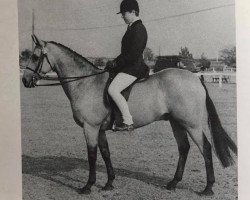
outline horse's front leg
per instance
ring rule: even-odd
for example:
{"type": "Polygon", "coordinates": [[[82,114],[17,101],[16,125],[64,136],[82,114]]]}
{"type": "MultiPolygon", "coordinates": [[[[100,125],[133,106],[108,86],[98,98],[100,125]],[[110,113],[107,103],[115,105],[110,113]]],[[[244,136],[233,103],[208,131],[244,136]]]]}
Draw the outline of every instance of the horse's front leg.
{"type": "Polygon", "coordinates": [[[86,184],[83,188],[80,189],[79,193],[82,194],[88,194],[91,192],[91,188],[94,183],[96,182],[96,165],[97,153],[97,149],[99,130],[100,126],[94,126],[87,124],[89,123],[84,123],[84,126],[83,131],[85,136],[87,147],[88,153],[89,171],[89,176],[88,180],[86,184]]]}
{"type": "Polygon", "coordinates": [[[108,143],[105,132],[104,130],[100,130],[99,135],[99,139],[98,144],[101,154],[106,166],[108,176],[108,180],[106,184],[102,189],[105,190],[112,190],[114,188],[112,184],[114,179],[115,179],[115,176],[111,161],[110,157],[110,153],[108,143]]]}

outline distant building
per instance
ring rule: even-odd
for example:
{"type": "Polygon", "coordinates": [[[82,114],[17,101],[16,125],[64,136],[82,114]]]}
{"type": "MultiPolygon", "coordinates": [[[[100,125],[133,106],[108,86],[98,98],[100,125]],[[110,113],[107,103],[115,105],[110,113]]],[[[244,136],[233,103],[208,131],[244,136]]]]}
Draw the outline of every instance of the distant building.
{"type": "Polygon", "coordinates": [[[224,70],[227,66],[223,63],[221,63],[223,62],[219,60],[217,61],[216,59],[212,59],[211,58],[210,63],[211,61],[210,70],[217,71],[224,71],[224,70]]]}

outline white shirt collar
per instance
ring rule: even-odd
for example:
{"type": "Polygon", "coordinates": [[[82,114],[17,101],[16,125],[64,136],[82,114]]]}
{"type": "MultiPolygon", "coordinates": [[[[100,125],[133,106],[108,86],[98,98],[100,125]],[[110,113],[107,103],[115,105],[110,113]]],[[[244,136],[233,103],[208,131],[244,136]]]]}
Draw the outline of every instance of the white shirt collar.
{"type": "Polygon", "coordinates": [[[127,25],[131,27],[133,23],[141,19],[139,17],[135,17],[134,21],[129,24],[130,25],[127,25]]]}

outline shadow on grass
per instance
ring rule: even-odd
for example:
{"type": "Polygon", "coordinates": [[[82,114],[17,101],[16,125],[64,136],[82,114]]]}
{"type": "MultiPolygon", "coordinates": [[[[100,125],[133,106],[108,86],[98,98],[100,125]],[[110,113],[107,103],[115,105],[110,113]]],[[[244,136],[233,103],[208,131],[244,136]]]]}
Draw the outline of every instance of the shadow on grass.
{"type": "MultiPolygon", "coordinates": [[[[73,182],[77,182],[85,185],[85,182],[72,178],[69,176],[65,175],[65,173],[72,171],[76,169],[82,169],[87,170],[89,169],[87,160],[76,158],[62,157],[64,156],[58,157],[52,156],[36,157],[32,157],[24,155],[22,157],[22,173],[27,174],[45,179],[70,188],[75,190],[79,189],[70,184],[73,182]],[[66,179],[67,184],[66,182],[58,180],[61,178],[66,179]]],[[[164,187],[169,180],[165,178],[154,176],[152,176],[142,172],[136,172],[125,169],[115,168],[115,172],[116,176],[125,177],[138,180],[158,187],[164,187]]],[[[102,165],[97,165],[97,172],[106,173],[106,167],[102,165]]],[[[85,180],[87,181],[88,176],[85,180]]]]}

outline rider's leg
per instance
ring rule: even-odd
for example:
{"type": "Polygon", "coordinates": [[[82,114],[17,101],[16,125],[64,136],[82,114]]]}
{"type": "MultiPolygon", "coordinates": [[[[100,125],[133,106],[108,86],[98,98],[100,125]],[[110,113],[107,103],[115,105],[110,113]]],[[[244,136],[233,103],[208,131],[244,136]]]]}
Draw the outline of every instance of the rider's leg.
{"type": "Polygon", "coordinates": [[[108,91],[110,95],[120,110],[122,114],[123,119],[123,123],[129,125],[133,124],[132,116],[131,116],[127,102],[123,96],[121,95],[121,91],[122,91],[134,82],[137,78],[131,75],[124,73],[118,73],[110,85],[108,89],[108,91]]]}

